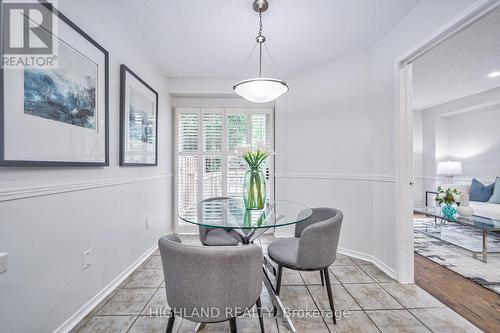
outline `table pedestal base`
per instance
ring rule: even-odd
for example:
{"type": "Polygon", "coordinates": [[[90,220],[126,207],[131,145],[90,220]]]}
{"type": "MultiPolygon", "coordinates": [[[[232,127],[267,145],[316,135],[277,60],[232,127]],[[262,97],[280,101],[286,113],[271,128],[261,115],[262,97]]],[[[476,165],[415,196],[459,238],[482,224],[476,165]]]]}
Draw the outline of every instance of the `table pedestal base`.
{"type": "Polygon", "coordinates": [[[198,323],[196,326],[194,331],[197,332],[203,329],[206,325],[205,323],[198,323]]]}
{"type": "MultiPolygon", "coordinates": [[[[275,289],[270,278],[271,276],[276,280],[276,268],[271,260],[265,255],[263,262],[263,278],[264,284],[267,289],[270,296],[273,304],[276,308],[276,316],[281,319],[286,328],[293,333],[297,332],[280,298],[276,293],[275,289]]],[[[260,229],[255,229],[250,232],[246,233],[241,232],[240,234],[243,240],[244,244],[250,244],[254,240],[260,236],[270,228],[262,228],[260,229]]]]}
{"type": "Polygon", "coordinates": [[[264,256],[263,266],[264,278],[264,283],[268,291],[271,298],[273,304],[276,308],[276,315],[282,322],[288,330],[294,333],[297,332],[281,300],[277,294],[270,279],[270,275],[276,278],[276,269],[273,264],[267,256],[264,256]]]}

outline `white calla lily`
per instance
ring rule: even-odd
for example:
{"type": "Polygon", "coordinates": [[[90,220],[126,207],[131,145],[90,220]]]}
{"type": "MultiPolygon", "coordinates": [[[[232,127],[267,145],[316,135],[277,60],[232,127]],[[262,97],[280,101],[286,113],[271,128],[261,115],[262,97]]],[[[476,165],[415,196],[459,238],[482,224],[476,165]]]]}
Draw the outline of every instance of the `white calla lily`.
{"type": "Polygon", "coordinates": [[[259,168],[262,163],[266,160],[266,158],[275,153],[267,147],[264,143],[260,142],[256,142],[255,146],[247,145],[242,145],[237,148],[235,152],[235,155],[245,160],[250,168],[259,168]]]}

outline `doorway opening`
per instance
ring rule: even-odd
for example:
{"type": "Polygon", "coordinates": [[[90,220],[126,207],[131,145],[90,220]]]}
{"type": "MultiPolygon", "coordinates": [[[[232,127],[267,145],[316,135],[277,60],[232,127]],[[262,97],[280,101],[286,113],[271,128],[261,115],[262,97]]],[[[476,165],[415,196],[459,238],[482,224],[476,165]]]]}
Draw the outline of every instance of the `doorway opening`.
{"type": "Polygon", "coordinates": [[[496,331],[498,322],[481,318],[498,315],[495,303],[500,294],[500,206],[493,195],[496,182],[500,193],[500,133],[497,126],[500,122],[500,11],[498,1],[490,1],[468,15],[408,57],[400,62],[400,94],[398,174],[399,216],[401,222],[399,265],[416,264],[406,270],[405,278],[411,281],[413,276],[418,285],[485,331],[496,331]],[[463,294],[463,290],[476,290],[473,294],[463,294]],[[473,303],[475,312],[468,310],[473,303]]]}

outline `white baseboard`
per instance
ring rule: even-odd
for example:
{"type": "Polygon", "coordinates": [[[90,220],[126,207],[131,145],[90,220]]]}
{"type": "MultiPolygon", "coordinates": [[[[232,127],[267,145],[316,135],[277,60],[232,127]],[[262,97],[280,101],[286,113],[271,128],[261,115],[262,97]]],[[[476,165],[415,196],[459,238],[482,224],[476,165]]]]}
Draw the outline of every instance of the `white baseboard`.
{"type": "Polygon", "coordinates": [[[378,259],[373,257],[372,262],[372,263],[393,279],[397,281],[396,274],[395,270],[394,270],[378,259]]]}
{"type": "MultiPolygon", "coordinates": [[[[396,272],[391,268],[377,258],[373,256],[367,254],[352,250],[338,247],[340,248],[337,249],[338,253],[359,259],[367,261],[375,265],[390,277],[396,280],[396,272]]],[[[278,237],[293,237],[293,235],[287,236],[289,235],[281,235],[278,237]]]]}
{"type": "Polygon", "coordinates": [[[343,248],[338,248],[338,252],[344,255],[350,256],[359,259],[364,260],[370,262],[376,266],[380,269],[390,277],[394,279],[396,279],[396,272],[384,263],[378,259],[370,255],[365,254],[360,252],[343,248]]]}
{"type": "Polygon", "coordinates": [[[64,333],[68,332],[73,328],[116,288],[135,270],[157,249],[157,245],[155,244],[144,254],[128,267],[102,290],[95,296],[90,300],[76,312],[54,331],[54,333],[64,333]]]}
{"type": "MultiPolygon", "coordinates": [[[[342,254],[370,262],[376,266],[380,269],[390,277],[396,280],[396,272],[391,268],[377,258],[373,256],[367,254],[352,250],[338,247],[337,251],[342,254]]],[[[289,235],[284,235],[282,234],[276,237],[293,237],[293,234],[289,235]]]]}

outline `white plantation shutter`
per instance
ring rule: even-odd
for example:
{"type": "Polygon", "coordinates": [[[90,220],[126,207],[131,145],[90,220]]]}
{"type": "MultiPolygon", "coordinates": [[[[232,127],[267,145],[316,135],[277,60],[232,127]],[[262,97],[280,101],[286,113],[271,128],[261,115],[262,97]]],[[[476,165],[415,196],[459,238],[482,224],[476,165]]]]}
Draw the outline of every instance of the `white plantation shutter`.
{"type": "MultiPolygon", "coordinates": [[[[271,114],[251,114],[251,136],[252,146],[259,142],[264,144],[269,147],[272,146],[271,133],[271,114]]],[[[270,183],[271,166],[269,162],[272,158],[268,158],[262,166],[262,170],[266,179],[266,195],[269,199],[271,196],[271,188],[270,183]]]]}
{"type": "Polygon", "coordinates": [[[271,114],[251,114],[251,131],[252,135],[251,136],[252,144],[254,145],[259,142],[261,142],[268,146],[271,144],[270,135],[271,137],[271,120],[270,122],[271,114]]]}
{"type": "Polygon", "coordinates": [[[179,152],[193,152],[197,150],[198,146],[198,121],[199,115],[196,113],[189,112],[180,114],[179,121],[179,148],[178,146],[179,152]]]}
{"type": "Polygon", "coordinates": [[[178,156],[178,170],[177,174],[178,184],[177,192],[178,194],[177,198],[178,202],[178,211],[183,212],[187,210],[192,206],[196,205],[198,201],[198,162],[196,156],[178,156]]]}
{"type": "MultiPolygon", "coordinates": [[[[239,158],[234,155],[236,148],[243,144],[255,144],[260,141],[273,149],[273,108],[176,108],[176,168],[175,181],[176,211],[183,212],[192,207],[196,207],[199,201],[212,197],[221,196],[243,196],[243,180],[247,165],[239,158]]],[[[273,165],[274,158],[269,158],[263,168],[267,181],[267,198],[272,198],[274,188],[273,165]]],[[[186,224],[178,220],[179,226],[185,228],[186,224]]]]}
{"type": "Polygon", "coordinates": [[[203,150],[206,152],[222,152],[222,127],[223,113],[203,113],[203,150]]]}
{"type": "Polygon", "coordinates": [[[243,114],[227,114],[227,129],[228,135],[227,139],[228,145],[228,150],[233,153],[239,146],[247,143],[247,115],[243,114]]]}
{"type": "Polygon", "coordinates": [[[228,170],[227,175],[227,196],[243,196],[243,181],[246,170],[245,162],[241,158],[234,156],[229,156],[228,159],[227,166],[228,170]]]}
{"type": "Polygon", "coordinates": [[[222,181],[222,177],[223,161],[222,157],[204,157],[203,174],[203,199],[214,197],[219,197],[223,195],[222,181]]]}

